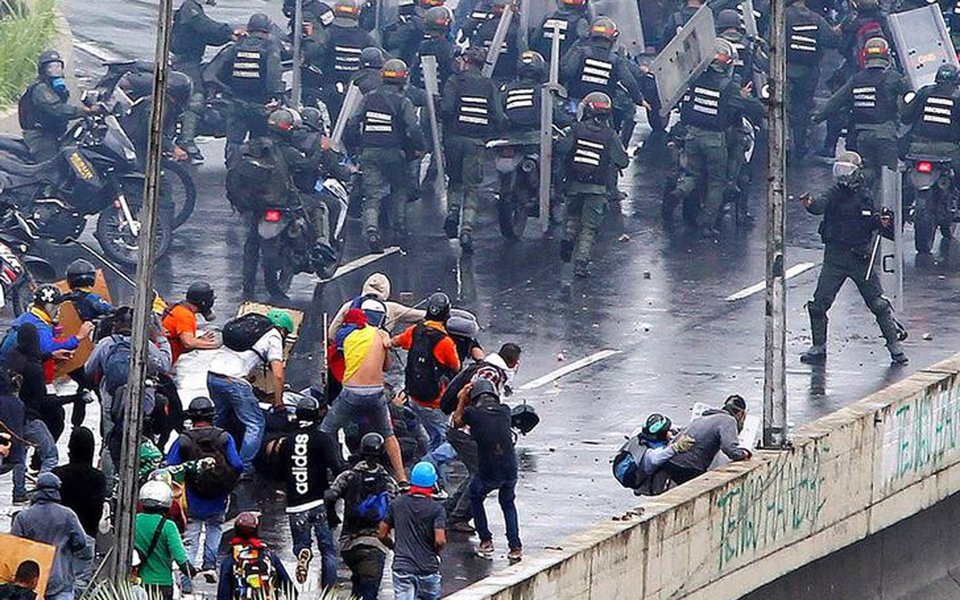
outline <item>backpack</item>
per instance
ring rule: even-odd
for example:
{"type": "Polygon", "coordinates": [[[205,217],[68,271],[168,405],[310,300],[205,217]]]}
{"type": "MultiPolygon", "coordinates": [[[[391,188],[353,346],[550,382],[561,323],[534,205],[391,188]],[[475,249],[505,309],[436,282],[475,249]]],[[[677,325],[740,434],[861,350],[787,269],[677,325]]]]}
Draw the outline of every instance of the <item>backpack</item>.
{"type": "Polygon", "coordinates": [[[214,426],[184,431],[179,438],[181,459],[185,462],[208,458],[213,458],[215,462],[214,469],[202,473],[188,472],[186,476],[186,482],[199,497],[210,499],[220,498],[230,493],[235,487],[240,475],[227,460],[226,455],[229,433],[214,426]]]}
{"type": "Polygon", "coordinates": [[[273,600],[277,597],[274,588],[274,568],[267,549],[262,545],[237,545],[232,548],[232,554],[234,561],[233,571],[234,583],[233,598],[237,600],[273,600]]]}
{"type": "Polygon", "coordinates": [[[375,528],[385,518],[390,501],[390,496],[387,490],[388,486],[387,480],[388,476],[383,470],[379,469],[375,472],[357,471],[357,476],[352,481],[346,504],[350,519],[355,523],[358,529],[375,528]]]}
{"type": "Polygon", "coordinates": [[[293,188],[289,171],[280,149],[272,139],[260,137],[252,139],[243,146],[238,156],[230,166],[226,178],[226,187],[227,199],[236,210],[242,212],[256,211],[268,207],[279,207],[286,206],[293,188]]]}
{"type": "Polygon", "coordinates": [[[867,41],[875,37],[886,38],[882,27],[882,23],[878,20],[871,20],[861,25],[855,33],[855,59],[859,69],[864,69],[866,57],[865,52],[865,45],[867,41]]]}
{"type": "Polygon", "coordinates": [[[405,389],[410,396],[423,403],[433,402],[439,396],[441,388],[441,372],[433,352],[436,345],[447,335],[433,328],[421,324],[416,326],[413,334],[413,342],[408,354],[405,370],[405,389]]]}
{"type": "MultiPolygon", "coordinates": [[[[252,350],[255,344],[274,327],[273,323],[264,315],[257,313],[247,313],[227,322],[222,330],[223,345],[229,349],[238,352],[252,350]]],[[[265,358],[261,356],[261,361],[266,362],[265,358]]]]}
{"type": "Polygon", "coordinates": [[[482,361],[472,363],[460,371],[448,384],[441,395],[440,402],[440,410],[445,414],[451,414],[456,410],[458,402],[458,395],[464,386],[472,380],[475,374],[483,364],[482,361]]]}
{"type": "Polygon", "coordinates": [[[103,361],[102,376],[107,392],[113,397],[119,387],[127,384],[132,348],[130,337],[113,337],[115,341],[108,354],[103,361]]]}
{"type": "Polygon", "coordinates": [[[627,439],[614,457],[612,469],[614,477],[623,487],[634,490],[640,488],[649,478],[643,472],[641,466],[643,458],[648,448],[642,441],[640,435],[636,435],[627,439]]]}

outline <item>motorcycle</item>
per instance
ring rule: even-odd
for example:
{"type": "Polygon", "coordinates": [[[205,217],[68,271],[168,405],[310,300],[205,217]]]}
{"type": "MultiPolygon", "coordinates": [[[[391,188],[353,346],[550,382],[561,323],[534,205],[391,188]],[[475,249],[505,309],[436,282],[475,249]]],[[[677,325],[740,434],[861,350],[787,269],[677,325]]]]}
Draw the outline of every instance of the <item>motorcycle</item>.
{"type": "Polygon", "coordinates": [[[313,222],[312,212],[299,197],[294,204],[281,207],[268,207],[263,210],[258,225],[258,233],[260,237],[263,266],[268,289],[273,288],[285,293],[289,290],[294,274],[312,272],[322,279],[328,279],[334,275],[342,259],[344,247],[344,231],[347,214],[349,193],[346,188],[335,178],[328,178],[317,183],[316,190],[318,194],[309,200],[324,202],[328,210],[328,219],[331,230],[328,238],[333,250],[333,257],[316,251],[317,224],[313,222]]]}
{"type": "MultiPolygon", "coordinates": [[[[37,164],[29,164],[9,158],[0,158],[0,200],[18,208],[37,236],[61,244],[75,241],[85,228],[87,216],[97,214],[95,237],[110,260],[127,265],[136,265],[141,225],[137,217],[145,182],[142,174],[137,172],[137,157],[133,144],[120,125],[116,115],[124,110],[125,102],[129,100],[121,90],[115,91],[103,100],[98,92],[85,92],[83,100],[86,106],[99,108],[81,119],[69,130],[57,155],[47,161],[37,164]]],[[[162,198],[156,238],[158,257],[164,256],[169,250],[172,234],[172,218],[169,201],[162,198]]],[[[170,193],[161,186],[161,195],[170,193]]]]}
{"type": "Polygon", "coordinates": [[[57,273],[53,266],[46,260],[30,253],[30,245],[36,238],[32,233],[26,221],[13,209],[9,207],[0,217],[0,309],[9,305],[14,316],[18,316],[27,309],[32,301],[33,294],[39,282],[49,282],[57,279],[57,273]]]}
{"type": "Polygon", "coordinates": [[[906,159],[909,166],[908,177],[916,193],[914,204],[908,215],[908,219],[912,219],[915,231],[915,249],[920,254],[930,254],[938,228],[942,236],[944,249],[949,246],[952,235],[952,227],[957,215],[956,196],[953,183],[955,174],[950,158],[916,154],[908,154],[906,159]]]}
{"type": "Polygon", "coordinates": [[[540,158],[539,135],[536,131],[504,139],[496,139],[487,143],[487,148],[496,151],[495,164],[499,179],[499,197],[497,205],[498,220],[501,233],[505,238],[513,240],[522,238],[529,217],[537,217],[539,213],[540,158]]]}

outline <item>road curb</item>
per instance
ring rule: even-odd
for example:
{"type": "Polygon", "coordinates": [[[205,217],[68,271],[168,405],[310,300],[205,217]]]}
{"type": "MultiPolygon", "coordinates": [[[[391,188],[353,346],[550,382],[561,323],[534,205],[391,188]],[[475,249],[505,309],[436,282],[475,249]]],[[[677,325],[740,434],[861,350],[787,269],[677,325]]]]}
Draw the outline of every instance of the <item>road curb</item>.
{"type": "MultiPolygon", "coordinates": [[[[59,51],[64,59],[64,65],[72,95],[76,97],[76,86],[74,53],[71,29],[67,20],[59,8],[55,8],[55,33],[53,39],[53,47],[59,51]]],[[[0,133],[19,134],[20,130],[17,114],[17,106],[0,111],[0,133]]]]}

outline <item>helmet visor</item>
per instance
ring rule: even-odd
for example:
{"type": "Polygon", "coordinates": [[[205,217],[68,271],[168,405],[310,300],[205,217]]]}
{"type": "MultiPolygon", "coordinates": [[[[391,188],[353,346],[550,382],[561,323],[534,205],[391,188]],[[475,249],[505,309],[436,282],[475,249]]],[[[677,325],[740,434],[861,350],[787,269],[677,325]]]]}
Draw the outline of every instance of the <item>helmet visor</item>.
{"type": "Polygon", "coordinates": [[[837,160],[833,165],[833,174],[837,181],[844,183],[849,181],[859,172],[859,166],[851,162],[837,160]]]}

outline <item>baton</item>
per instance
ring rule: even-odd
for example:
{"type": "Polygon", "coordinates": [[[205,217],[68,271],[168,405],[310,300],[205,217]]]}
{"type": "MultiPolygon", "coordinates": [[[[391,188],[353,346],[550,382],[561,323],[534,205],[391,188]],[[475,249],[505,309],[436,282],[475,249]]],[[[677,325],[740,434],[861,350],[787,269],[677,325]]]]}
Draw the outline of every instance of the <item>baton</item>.
{"type": "Polygon", "coordinates": [[[873,272],[873,268],[880,245],[881,238],[880,234],[875,234],[871,252],[868,265],[865,276],[865,281],[868,281],[870,279],[873,272]]]}

